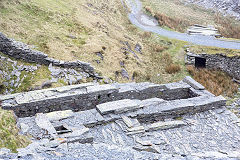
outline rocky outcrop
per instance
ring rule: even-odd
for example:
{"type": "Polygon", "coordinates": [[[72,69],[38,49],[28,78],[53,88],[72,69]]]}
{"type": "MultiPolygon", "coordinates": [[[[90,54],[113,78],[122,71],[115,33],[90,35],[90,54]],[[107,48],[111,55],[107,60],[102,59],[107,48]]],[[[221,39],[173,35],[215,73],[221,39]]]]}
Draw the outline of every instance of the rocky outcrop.
{"type": "Polygon", "coordinates": [[[42,64],[47,65],[53,64],[51,65],[67,68],[76,68],[80,69],[85,72],[92,76],[95,76],[94,69],[89,63],[78,61],[80,60],[75,61],[71,61],[67,62],[68,61],[63,61],[55,59],[48,57],[45,53],[38,51],[30,49],[26,44],[19,42],[16,41],[8,38],[0,32],[0,52],[1,52],[11,57],[18,59],[20,59],[26,62],[42,64]]]}

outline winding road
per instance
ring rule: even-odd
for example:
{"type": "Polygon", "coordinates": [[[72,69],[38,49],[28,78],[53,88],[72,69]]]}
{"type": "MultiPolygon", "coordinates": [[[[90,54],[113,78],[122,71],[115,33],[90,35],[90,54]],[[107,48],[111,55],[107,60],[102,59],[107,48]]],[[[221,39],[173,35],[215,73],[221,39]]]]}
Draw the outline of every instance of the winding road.
{"type": "Polygon", "coordinates": [[[152,19],[146,15],[142,12],[142,5],[140,1],[138,0],[125,0],[126,4],[130,8],[131,12],[128,16],[131,23],[144,30],[150,32],[156,33],[162,36],[168,37],[168,38],[180,40],[188,42],[199,45],[217,47],[229,49],[240,49],[240,41],[233,41],[221,40],[211,36],[195,35],[189,35],[185,33],[181,33],[167,30],[157,26],[156,22],[154,22],[154,19],[152,19]]]}

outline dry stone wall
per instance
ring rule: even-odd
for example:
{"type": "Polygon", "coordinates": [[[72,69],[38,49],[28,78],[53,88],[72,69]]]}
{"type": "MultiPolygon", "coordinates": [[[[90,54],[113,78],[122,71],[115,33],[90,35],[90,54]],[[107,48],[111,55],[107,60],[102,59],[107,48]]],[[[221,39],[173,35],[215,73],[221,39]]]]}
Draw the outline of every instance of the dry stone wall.
{"type": "MultiPolygon", "coordinates": [[[[13,110],[18,117],[34,116],[37,113],[45,113],[54,111],[65,110],[82,111],[91,109],[95,109],[97,105],[104,103],[126,99],[131,99],[144,100],[148,99],[157,98],[165,100],[167,102],[171,100],[174,105],[173,112],[169,112],[167,113],[182,112],[187,112],[196,105],[188,103],[189,101],[185,103],[184,99],[200,101],[201,103],[198,105],[207,105],[207,106],[211,105],[202,100],[196,98],[207,98],[205,96],[216,97],[204,89],[201,85],[189,77],[186,77],[184,81],[173,83],[161,85],[149,83],[139,83],[117,84],[98,85],[98,84],[91,83],[76,85],[61,87],[57,88],[40,90],[23,93],[19,93],[0,97],[0,101],[2,101],[2,109],[13,110]],[[173,100],[177,100],[180,99],[180,101],[172,101],[173,100]],[[180,108],[177,109],[178,105],[180,108]],[[176,111],[181,110],[183,111],[176,111]]],[[[199,109],[205,109],[203,107],[199,109]]],[[[165,108],[168,110],[170,108],[165,108]]],[[[218,98],[216,102],[218,102],[218,98]]]]}
{"type": "Polygon", "coordinates": [[[213,69],[218,69],[223,71],[227,73],[231,76],[239,80],[240,78],[240,57],[238,56],[229,57],[222,54],[201,54],[187,53],[186,58],[186,63],[191,65],[195,65],[195,58],[198,57],[206,59],[206,68],[213,69]]]}
{"type": "Polygon", "coordinates": [[[71,61],[67,62],[68,61],[62,61],[48,57],[45,53],[38,51],[30,49],[26,44],[22,43],[6,37],[5,35],[0,32],[0,52],[17,59],[20,59],[27,62],[34,63],[42,64],[47,65],[52,64],[55,66],[57,66],[67,68],[76,68],[80,69],[85,72],[93,76],[95,75],[94,70],[94,68],[89,63],[78,61],[80,60],[75,61],[71,61]]]}

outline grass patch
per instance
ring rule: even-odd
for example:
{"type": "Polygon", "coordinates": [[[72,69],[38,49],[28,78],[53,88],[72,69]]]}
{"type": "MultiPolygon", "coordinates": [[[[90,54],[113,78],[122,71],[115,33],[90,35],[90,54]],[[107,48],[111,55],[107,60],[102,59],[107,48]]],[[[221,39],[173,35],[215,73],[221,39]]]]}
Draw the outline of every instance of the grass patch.
{"type": "Polygon", "coordinates": [[[215,21],[218,25],[219,23],[218,27],[217,27],[222,36],[229,38],[231,38],[240,39],[240,25],[239,21],[234,20],[234,18],[230,17],[225,17],[221,16],[221,14],[219,13],[215,15],[215,21]]]}
{"type": "MultiPolygon", "coordinates": [[[[0,94],[2,94],[4,93],[6,89],[11,90],[12,90],[12,93],[24,92],[28,91],[33,88],[39,85],[39,86],[45,81],[50,79],[50,75],[51,75],[50,71],[49,71],[47,66],[39,66],[37,70],[33,72],[29,72],[25,71],[26,70],[21,71],[21,75],[19,77],[18,86],[12,86],[10,85],[11,81],[15,80],[15,84],[18,77],[14,76],[11,76],[10,80],[4,79],[3,75],[0,75],[0,94]],[[7,82],[8,84],[6,87],[5,85],[4,87],[3,82],[7,82]]],[[[12,65],[14,64],[7,61],[1,61],[0,66],[0,70],[10,75],[14,69],[12,65]]],[[[12,60],[17,62],[17,64],[18,66],[25,65],[25,66],[36,65],[36,64],[27,63],[20,60],[12,59],[11,57],[12,60]]],[[[0,52],[0,56],[3,56],[7,58],[11,58],[10,57],[7,56],[0,52]]]]}
{"type": "Polygon", "coordinates": [[[222,15],[222,14],[215,12],[212,10],[208,9],[192,4],[187,5],[177,0],[161,0],[163,1],[156,0],[152,0],[150,1],[146,0],[142,0],[144,8],[146,13],[151,15],[155,17],[158,21],[161,26],[165,26],[171,29],[173,29],[180,32],[185,32],[189,26],[194,24],[207,25],[212,25],[218,28],[220,34],[228,38],[233,38],[240,39],[240,22],[231,17],[227,17],[222,15]]]}
{"type": "MultiPolygon", "coordinates": [[[[211,54],[218,54],[220,53],[225,55],[229,57],[236,56],[240,56],[240,50],[231,49],[227,49],[215,47],[203,46],[195,45],[190,47],[189,46],[190,52],[198,54],[198,53],[200,54],[204,53],[211,54]]],[[[240,46],[240,43],[239,44],[240,46]]]]}
{"type": "Polygon", "coordinates": [[[75,55],[71,55],[71,50],[75,50],[79,49],[84,45],[86,40],[88,36],[91,31],[88,27],[83,25],[74,11],[76,6],[80,5],[78,1],[74,1],[68,2],[62,0],[58,1],[54,0],[23,0],[19,1],[1,1],[0,4],[5,9],[4,13],[0,18],[0,28],[2,32],[6,34],[10,37],[24,42],[28,44],[36,46],[37,49],[46,53],[51,57],[60,59],[65,60],[72,60],[76,58],[75,55]],[[66,36],[73,35],[77,37],[76,42],[66,36]]]}
{"type": "Polygon", "coordinates": [[[135,75],[136,79],[134,79],[138,82],[149,81],[155,83],[164,83],[175,82],[180,80],[184,78],[188,74],[185,68],[184,61],[184,53],[185,55],[184,47],[187,43],[183,41],[173,40],[175,39],[169,39],[165,37],[160,36],[156,34],[152,34],[150,38],[148,38],[144,39],[144,43],[148,44],[148,45],[151,49],[149,56],[149,60],[144,71],[146,72],[142,72],[136,71],[135,75]],[[177,66],[177,70],[173,72],[171,71],[167,72],[166,69],[169,66],[177,66]]]}
{"type": "Polygon", "coordinates": [[[16,120],[14,116],[13,115],[12,111],[7,111],[0,108],[0,148],[1,148],[5,147],[10,149],[14,152],[18,151],[15,149],[26,147],[30,142],[27,137],[22,135],[18,135],[18,130],[16,126],[16,120]]]}
{"type": "Polygon", "coordinates": [[[206,87],[206,89],[217,96],[220,95],[224,95],[228,97],[230,97],[234,96],[234,94],[238,92],[238,84],[233,82],[231,77],[225,73],[221,71],[212,70],[204,69],[198,69],[192,66],[188,66],[187,69],[190,74],[196,81],[200,83],[204,86],[206,87]]]}
{"type": "Polygon", "coordinates": [[[165,26],[171,29],[172,29],[176,30],[180,32],[184,32],[189,25],[190,27],[190,22],[186,21],[182,19],[177,18],[175,19],[160,13],[157,13],[153,16],[157,19],[160,26],[165,26]]]}
{"type": "Polygon", "coordinates": [[[176,73],[180,71],[181,69],[180,65],[178,64],[169,64],[171,65],[166,66],[165,71],[170,74],[176,73]]]}

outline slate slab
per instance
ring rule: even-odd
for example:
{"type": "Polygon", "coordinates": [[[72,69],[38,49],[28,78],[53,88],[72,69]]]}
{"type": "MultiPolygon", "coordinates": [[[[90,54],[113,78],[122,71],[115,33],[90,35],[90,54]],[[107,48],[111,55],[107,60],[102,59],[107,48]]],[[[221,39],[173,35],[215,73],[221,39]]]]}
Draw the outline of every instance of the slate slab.
{"type": "Polygon", "coordinates": [[[140,100],[136,100],[124,99],[125,100],[121,100],[110,102],[105,103],[97,105],[96,107],[99,112],[104,115],[104,114],[113,113],[121,113],[134,110],[143,107],[140,104],[141,101],[140,100]]]}

